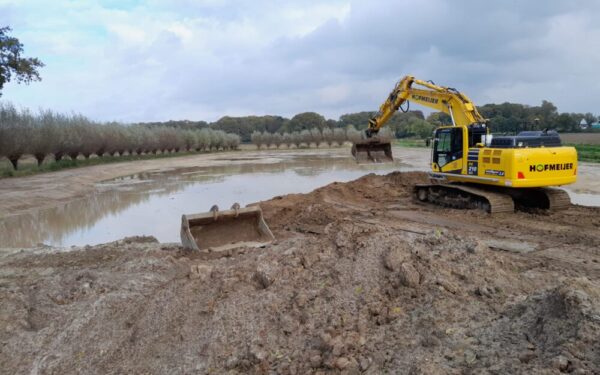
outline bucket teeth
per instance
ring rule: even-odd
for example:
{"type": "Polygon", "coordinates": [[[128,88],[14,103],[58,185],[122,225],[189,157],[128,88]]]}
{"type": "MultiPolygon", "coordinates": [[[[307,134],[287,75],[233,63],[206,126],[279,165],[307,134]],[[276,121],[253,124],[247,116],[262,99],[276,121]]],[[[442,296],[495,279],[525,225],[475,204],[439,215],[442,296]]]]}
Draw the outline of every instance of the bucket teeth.
{"type": "Polygon", "coordinates": [[[262,211],[258,205],[241,208],[239,203],[234,203],[229,210],[219,211],[217,204],[213,206],[208,212],[182,216],[181,235],[182,244],[186,249],[204,251],[215,251],[228,250],[240,247],[258,247],[263,246],[274,241],[274,237],[263,217],[262,211]]]}

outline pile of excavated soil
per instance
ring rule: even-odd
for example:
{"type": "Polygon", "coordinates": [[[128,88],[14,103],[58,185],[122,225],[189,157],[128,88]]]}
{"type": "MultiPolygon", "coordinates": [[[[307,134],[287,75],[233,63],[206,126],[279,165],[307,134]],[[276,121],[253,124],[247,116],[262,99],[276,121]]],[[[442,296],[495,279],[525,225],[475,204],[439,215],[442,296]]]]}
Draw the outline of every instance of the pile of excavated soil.
{"type": "Polygon", "coordinates": [[[7,373],[102,373],[267,374],[344,373],[349,374],[556,373],[591,374],[600,373],[600,209],[573,206],[567,211],[556,213],[518,213],[492,216],[477,211],[462,211],[419,205],[410,199],[413,184],[427,181],[423,173],[395,173],[385,176],[370,175],[349,183],[334,183],[307,194],[278,197],[260,204],[278,242],[261,249],[245,249],[229,254],[186,253],[175,245],[159,244],[150,237],[130,238],[112,243],[62,252],[51,249],[31,249],[0,255],[0,368],[7,373]]]}

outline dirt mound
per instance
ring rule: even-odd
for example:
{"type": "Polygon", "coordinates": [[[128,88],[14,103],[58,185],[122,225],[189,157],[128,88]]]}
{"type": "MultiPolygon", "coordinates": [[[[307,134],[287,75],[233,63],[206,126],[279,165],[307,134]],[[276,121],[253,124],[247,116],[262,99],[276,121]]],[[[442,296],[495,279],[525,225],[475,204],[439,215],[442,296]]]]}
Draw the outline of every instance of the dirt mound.
{"type": "Polygon", "coordinates": [[[370,174],[348,183],[333,183],[315,190],[307,194],[292,194],[284,196],[279,196],[269,201],[261,202],[261,206],[271,228],[277,230],[304,230],[309,232],[313,229],[317,233],[322,233],[326,225],[332,223],[341,217],[358,212],[375,212],[387,203],[395,201],[399,203],[411,201],[414,184],[429,182],[428,174],[421,172],[410,172],[404,173],[396,172],[383,176],[370,174]]]}
{"type": "Polygon", "coordinates": [[[538,368],[551,363],[555,369],[565,372],[591,373],[597,372],[600,361],[600,343],[598,335],[600,331],[600,286],[584,277],[565,280],[557,287],[529,296],[522,302],[509,306],[504,315],[490,325],[478,331],[477,335],[483,338],[486,349],[479,353],[480,357],[492,356],[495,360],[495,369],[508,373],[516,372],[520,368],[538,368]],[[518,362],[505,359],[518,358],[518,362]]]}
{"type": "Polygon", "coordinates": [[[0,367],[11,373],[231,373],[236,374],[383,373],[429,374],[446,373],[599,373],[599,285],[598,244],[600,232],[590,221],[574,225],[568,217],[599,213],[575,206],[569,213],[542,215],[519,213],[494,217],[477,212],[449,210],[418,205],[411,198],[412,184],[427,181],[423,173],[396,173],[385,176],[370,175],[346,184],[332,184],[308,194],[279,197],[260,204],[279,241],[262,249],[245,249],[215,260],[182,251],[179,246],[154,243],[151,238],[132,238],[109,244],[79,249],[66,253],[15,253],[0,258],[0,343],[0,367]],[[532,251],[521,253],[501,244],[510,239],[529,244],[532,251]],[[587,232],[584,237],[566,234],[572,231],[587,232]]]}

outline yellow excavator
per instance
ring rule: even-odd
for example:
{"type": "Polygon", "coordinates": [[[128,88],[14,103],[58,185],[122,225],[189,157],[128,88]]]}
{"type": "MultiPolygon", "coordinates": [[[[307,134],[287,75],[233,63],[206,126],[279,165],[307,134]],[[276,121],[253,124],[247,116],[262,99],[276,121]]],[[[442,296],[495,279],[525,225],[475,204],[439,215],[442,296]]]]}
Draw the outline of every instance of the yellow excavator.
{"type": "Polygon", "coordinates": [[[357,161],[383,161],[392,159],[391,144],[379,139],[377,134],[395,112],[412,102],[446,113],[451,117],[452,125],[438,127],[434,132],[431,156],[431,184],[416,185],[415,196],[418,201],[459,208],[477,208],[491,213],[504,212],[513,212],[515,208],[533,208],[557,210],[567,208],[571,202],[566,191],[552,187],[575,183],[577,176],[577,154],[575,148],[562,146],[559,135],[553,131],[532,131],[522,132],[515,136],[492,136],[487,123],[467,96],[453,88],[436,85],[432,82],[419,80],[411,76],[407,76],[398,82],[375,116],[369,120],[364,139],[353,144],[352,153],[357,161]]]}

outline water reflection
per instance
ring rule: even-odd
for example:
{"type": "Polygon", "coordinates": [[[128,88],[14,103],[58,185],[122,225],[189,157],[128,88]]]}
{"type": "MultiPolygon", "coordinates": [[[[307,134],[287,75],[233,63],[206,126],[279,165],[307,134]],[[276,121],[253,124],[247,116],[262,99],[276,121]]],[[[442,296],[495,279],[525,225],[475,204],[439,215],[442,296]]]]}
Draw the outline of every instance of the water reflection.
{"type": "Polygon", "coordinates": [[[75,200],[58,207],[39,211],[35,213],[10,217],[0,221],[0,247],[30,246],[40,243],[63,245],[70,245],[66,239],[75,232],[87,232],[93,230],[96,223],[106,217],[115,217],[126,208],[147,202],[152,195],[165,196],[182,188],[173,184],[163,184],[159,186],[155,183],[136,186],[137,190],[128,189],[99,192],[87,198],[75,200]]]}
{"type": "Polygon", "coordinates": [[[236,201],[243,205],[283,194],[307,192],[330,182],[352,180],[370,172],[385,173],[401,168],[401,163],[374,165],[358,165],[348,158],[325,155],[280,155],[274,162],[241,163],[236,159],[225,165],[199,168],[190,168],[140,174],[117,179],[98,184],[96,193],[83,199],[75,200],[53,209],[41,210],[36,213],[9,217],[0,221],[0,247],[24,247],[43,243],[58,246],[66,246],[102,243],[133,235],[153,235],[163,242],[175,242],[179,240],[180,214],[206,211],[215,203],[226,208],[236,201]]]}
{"type": "Polygon", "coordinates": [[[596,194],[584,193],[578,193],[574,191],[568,187],[563,187],[568,193],[571,199],[571,203],[585,206],[589,206],[600,207],[600,195],[596,194]]]}

